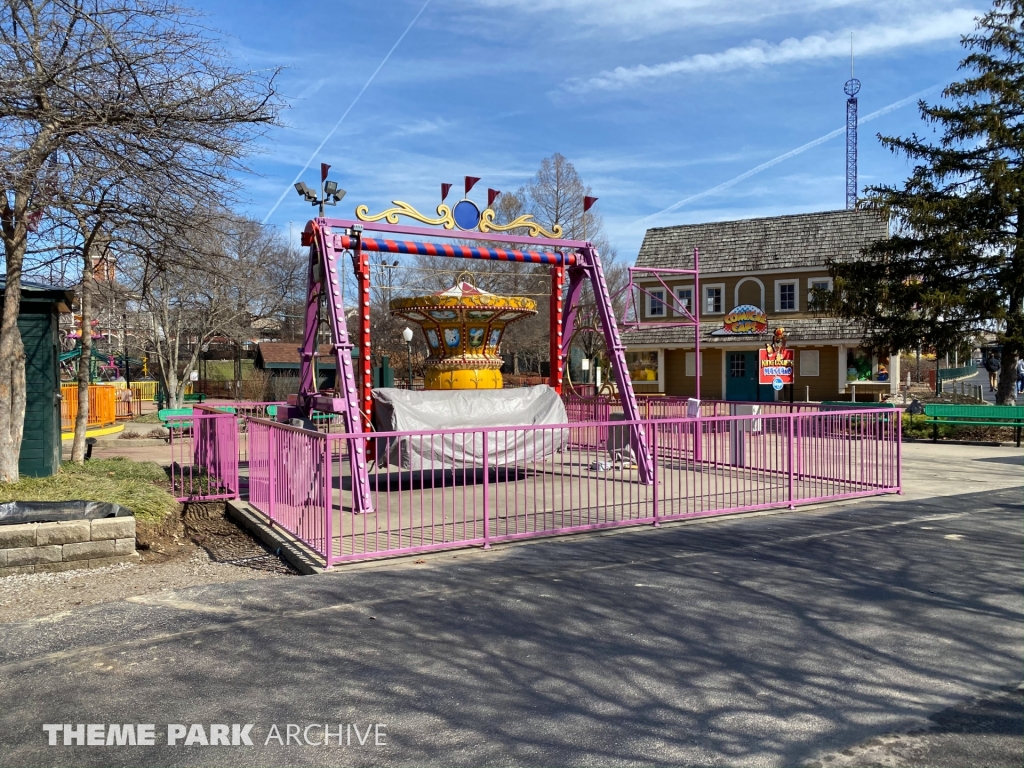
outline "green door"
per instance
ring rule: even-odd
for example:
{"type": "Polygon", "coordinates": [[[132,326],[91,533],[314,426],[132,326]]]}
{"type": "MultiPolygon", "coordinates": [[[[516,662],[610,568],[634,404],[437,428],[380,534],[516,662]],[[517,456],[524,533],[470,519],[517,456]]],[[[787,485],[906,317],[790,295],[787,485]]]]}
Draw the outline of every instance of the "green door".
{"type": "Polygon", "coordinates": [[[730,401],[761,402],[770,402],[775,400],[773,388],[769,385],[758,385],[758,351],[743,351],[741,352],[728,352],[726,356],[726,399],[730,401]]]}
{"type": "Polygon", "coordinates": [[[59,468],[61,459],[59,380],[59,368],[57,358],[57,313],[52,303],[22,301],[18,324],[25,350],[26,384],[27,396],[23,440],[19,457],[19,474],[36,477],[53,475],[59,468]]]}

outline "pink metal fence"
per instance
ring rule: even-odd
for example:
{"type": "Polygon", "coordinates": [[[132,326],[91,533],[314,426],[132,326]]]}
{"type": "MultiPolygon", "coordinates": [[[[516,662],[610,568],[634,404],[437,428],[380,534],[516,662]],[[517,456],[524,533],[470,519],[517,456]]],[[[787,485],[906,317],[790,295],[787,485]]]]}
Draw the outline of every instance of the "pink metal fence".
{"type": "Polygon", "coordinates": [[[333,490],[326,434],[268,421],[249,420],[250,455],[249,468],[249,502],[275,523],[321,554],[329,550],[333,490]]]}
{"type": "Polygon", "coordinates": [[[652,485],[639,482],[628,421],[610,421],[552,426],[376,433],[371,438],[313,432],[260,420],[250,420],[250,502],[273,521],[310,546],[329,565],[352,560],[470,546],[487,546],[501,541],[786,506],[900,491],[900,411],[888,409],[820,412],[816,410],[644,421],[656,475],[652,485]],[[349,442],[377,457],[369,477],[374,511],[359,516],[351,512],[351,476],[348,462],[349,442]]]}
{"type": "Polygon", "coordinates": [[[194,501],[237,498],[240,492],[239,475],[239,432],[236,414],[228,412],[196,408],[191,415],[172,417],[168,420],[171,463],[169,468],[172,492],[179,501],[194,501]]]}

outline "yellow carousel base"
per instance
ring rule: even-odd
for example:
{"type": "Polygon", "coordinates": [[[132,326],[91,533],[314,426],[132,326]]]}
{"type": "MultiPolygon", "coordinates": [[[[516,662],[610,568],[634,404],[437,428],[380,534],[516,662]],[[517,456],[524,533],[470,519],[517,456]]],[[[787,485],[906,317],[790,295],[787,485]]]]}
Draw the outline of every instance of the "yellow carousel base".
{"type": "MultiPolygon", "coordinates": [[[[116,424],[114,425],[87,429],[86,433],[86,437],[100,437],[107,436],[123,432],[124,428],[124,424],[116,424]]],[[[73,439],[74,435],[73,431],[69,432],[62,432],[61,437],[62,441],[69,441],[73,439]]]]}
{"type": "Polygon", "coordinates": [[[503,379],[499,369],[466,369],[444,370],[429,367],[425,372],[424,389],[429,390],[461,390],[484,389],[503,389],[503,379]]]}

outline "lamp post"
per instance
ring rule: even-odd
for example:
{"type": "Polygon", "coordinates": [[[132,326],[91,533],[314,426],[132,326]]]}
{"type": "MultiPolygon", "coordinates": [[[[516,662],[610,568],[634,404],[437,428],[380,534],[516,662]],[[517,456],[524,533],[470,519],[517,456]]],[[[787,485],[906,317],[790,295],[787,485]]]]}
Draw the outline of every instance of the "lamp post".
{"type": "Polygon", "coordinates": [[[128,325],[127,312],[122,313],[123,340],[122,347],[122,355],[124,367],[124,375],[126,383],[130,389],[131,380],[130,367],[128,355],[127,341],[128,333],[128,325]]]}
{"type": "Polygon", "coordinates": [[[407,344],[408,360],[408,389],[411,390],[413,385],[412,354],[412,341],[414,334],[412,330],[408,327],[405,327],[402,332],[402,335],[407,344]]]}

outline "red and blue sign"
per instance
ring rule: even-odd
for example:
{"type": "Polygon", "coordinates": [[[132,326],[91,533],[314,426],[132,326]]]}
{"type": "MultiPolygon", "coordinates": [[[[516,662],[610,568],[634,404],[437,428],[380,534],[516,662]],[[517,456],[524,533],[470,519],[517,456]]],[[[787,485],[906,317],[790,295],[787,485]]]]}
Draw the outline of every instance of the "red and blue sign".
{"type": "Polygon", "coordinates": [[[758,353],[759,366],[759,384],[776,386],[776,389],[782,389],[779,385],[793,384],[794,372],[794,353],[792,349],[785,348],[780,350],[774,350],[770,352],[766,349],[760,349],[758,353]]]}

